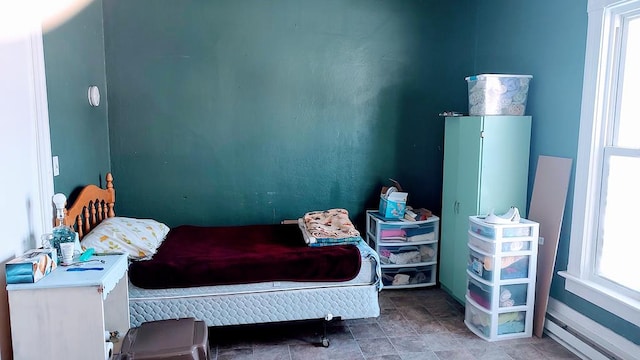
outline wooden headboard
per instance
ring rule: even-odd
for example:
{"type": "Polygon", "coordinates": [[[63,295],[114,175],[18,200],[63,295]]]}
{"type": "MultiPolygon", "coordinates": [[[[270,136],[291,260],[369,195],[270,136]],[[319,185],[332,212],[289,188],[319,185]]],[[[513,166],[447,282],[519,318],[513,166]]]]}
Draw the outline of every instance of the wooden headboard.
{"type": "Polygon", "coordinates": [[[80,239],[106,218],[115,217],[114,204],[115,206],[115,190],[113,184],[113,177],[111,173],[106,173],[106,189],[102,189],[95,185],[88,185],[83,188],[74,202],[71,206],[66,208],[63,223],[75,229],[78,233],[80,239]]]}

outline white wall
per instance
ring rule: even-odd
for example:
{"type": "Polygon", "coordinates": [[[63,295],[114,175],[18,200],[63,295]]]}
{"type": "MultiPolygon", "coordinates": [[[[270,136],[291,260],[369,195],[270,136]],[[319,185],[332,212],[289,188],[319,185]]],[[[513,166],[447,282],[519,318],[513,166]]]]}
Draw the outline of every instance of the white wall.
{"type": "MultiPolygon", "coordinates": [[[[0,236],[0,359],[8,360],[12,359],[10,332],[10,325],[4,268],[4,264],[9,260],[40,243],[39,239],[41,234],[50,231],[52,214],[50,203],[50,197],[53,192],[53,184],[51,176],[49,133],[42,49],[42,37],[37,25],[35,33],[9,34],[7,27],[0,24],[0,221],[2,236],[0,236]]],[[[0,21],[6,24],[6,20],[13,15],[4,6],[0,21]]]]}

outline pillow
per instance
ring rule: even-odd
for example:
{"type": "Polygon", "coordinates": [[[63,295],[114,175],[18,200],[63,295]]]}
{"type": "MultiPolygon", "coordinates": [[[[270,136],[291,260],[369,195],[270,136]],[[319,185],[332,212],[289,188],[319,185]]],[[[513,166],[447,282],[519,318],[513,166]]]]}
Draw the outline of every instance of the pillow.
{"type": "Polygon", "coordinates": [[[140,260],[149,259],[153,256],[169,231],[169,227],[164,224],[151,219],[141,219],[121,217],[112,217],[104,220],[82,238],[81,244],[84,249],[94,248],[97,253],[111,253],[109,252],[127,253],[130,259],[140,260]]]}

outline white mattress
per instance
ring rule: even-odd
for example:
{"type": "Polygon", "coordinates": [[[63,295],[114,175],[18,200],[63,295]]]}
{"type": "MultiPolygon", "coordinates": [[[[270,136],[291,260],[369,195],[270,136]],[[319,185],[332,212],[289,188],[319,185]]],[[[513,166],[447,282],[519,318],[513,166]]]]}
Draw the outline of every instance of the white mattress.
{"type": "Polygon", "coordinates": [[[154,289],[142,289],[129,283],[129,298],[131,326],[139,326],[141,322],[193,316],[206,322],[208,326],[213,326],[323,318],[329,315],[345,319],[354,318],[376,317],[379,315],[378,294],[381,285],[380,278],[380,267],[377,254],[362,241],[358,246],[362,257],[362,265],[359,273],[354,279],[343,282],[292,282],[288,281],[186,288],[154,289]]]}

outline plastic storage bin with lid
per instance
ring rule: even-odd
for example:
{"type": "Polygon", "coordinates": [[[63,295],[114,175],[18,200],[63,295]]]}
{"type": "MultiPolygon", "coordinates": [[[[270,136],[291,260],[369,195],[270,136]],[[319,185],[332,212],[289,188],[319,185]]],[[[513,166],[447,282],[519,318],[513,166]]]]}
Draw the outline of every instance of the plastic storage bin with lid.
{"type": "Polygon", "coordinates": [[[529,86],[532,75],[496,74],[480,74],[464,78],[468,82],[469,115],[525,115],[529,86]]]}

